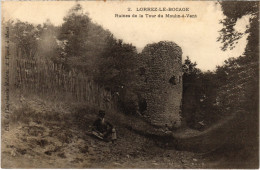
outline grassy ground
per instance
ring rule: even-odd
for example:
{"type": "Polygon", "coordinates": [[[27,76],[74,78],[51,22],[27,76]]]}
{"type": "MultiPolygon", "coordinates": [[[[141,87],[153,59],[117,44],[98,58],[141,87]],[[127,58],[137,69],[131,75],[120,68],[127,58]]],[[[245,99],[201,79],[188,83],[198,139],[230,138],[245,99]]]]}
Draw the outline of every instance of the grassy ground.
{"type": "MultiPolygon", "coordinates": [[[[10,119],[10,131],[4,131],[2,127],[2,168],[228,168],[246,167],[239,159],[242,154],[236,154],[233,150],[231,155],[222,150],[214,150],[215,154],[209,153],[198,153],[176,150],[176,144],[182,140],[175,140],[172,135],[168,136],[159,129],[156,129],[149,124],[133,116],[129,116],[113,111],[108,111],[106,117],[117,129],[118,140],[114,143],[109,142],[105,142],[95,138],[88,133],[99,109],[86,105],[71,103],[60,103],[42,100],[36,98],[13,100],[10,119]],[[224,152],[227,156],[223,155],[224,152]]],[[[175,136],[179,134],[193,135],[198,132],[186,130],[175,133],[175,136]]],[[[195,142],[204,144],[203,138],[198,138],[195,142]]],[[[195,143],[191,139],[187,143],[195,143]]]]}
{"type": "Polygon", "coordinates": [[[13,111],[10,118],[10,131],[2,131],[2,168],[202,168],[204,165],[202,157],[191,152],[179,151],[168,148],[160,141],[153,140],[151,137],[142,135],[134,132],[130,127],[138,126],[140,128],[153,129],[146,123],[141,121],[137,122],[139,119],[132,117],[127,117],[119,113],[109,111],[106,116],[108,120],[116,126],[118,139],[114,144],[110,142],[105,142],[88,135],[90,127],[95,119],[98,110],[89,107],[85,105],[81,105],[60,103],[60,104],[48,102],[34,98],[30,100],[16,101],[12,108],[13,111]]]}

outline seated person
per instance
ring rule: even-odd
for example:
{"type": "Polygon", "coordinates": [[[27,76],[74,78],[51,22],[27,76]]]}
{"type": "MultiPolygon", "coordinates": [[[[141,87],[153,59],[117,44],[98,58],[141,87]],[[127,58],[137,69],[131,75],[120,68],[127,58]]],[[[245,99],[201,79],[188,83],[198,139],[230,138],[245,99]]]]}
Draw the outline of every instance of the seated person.
{"type": "Polygon", "coordinates": [[[112,136],[112,140],[115,140],[116,139],[115,132],[116,134],[115,129],[109,122],[105,121],[105,111],[101,110],[100,110],[98,115],[98,119],[94,122],[92,130],[92,134],[93,134],[99,138],[102,139],[108,139],[108,137],[112,136]]]}

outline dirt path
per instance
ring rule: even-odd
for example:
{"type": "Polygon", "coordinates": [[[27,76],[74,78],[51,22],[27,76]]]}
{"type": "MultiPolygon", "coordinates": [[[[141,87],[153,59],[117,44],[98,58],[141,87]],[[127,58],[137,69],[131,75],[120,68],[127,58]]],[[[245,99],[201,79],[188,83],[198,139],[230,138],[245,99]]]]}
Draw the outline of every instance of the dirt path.
{"type": "MultiPolygon", "coordinates": [[[[43,101],[35,98],[22,105],[14,107],[11,119],[10,131],[2,131],[2,149],[1,162],[2,168],[173,168],[232,168],[255,167],[257,160],[252,160],[251,157],[258,158],[244,153],[246,152],[224,148],[205,154],[176,150],[176,146],[170,144],[181,146],[191,146],[192,149],[203,146],[218,138],[215,132],[202,134],[203,137],[190,137],[197,133],[192,131],[182,132],[178,132],[181,136],[174,138],[174,136],[168,137],[159,130],[149,124],[134,116],[128,116],[121,113],[113,112],[108,111],[107,118],[112,124],[116,126],[118,139],[115,143],[104,142],[86,134],[96,117],[97,110],[93,110],[89,108],[80,106],[76,108],[64,103],[60,104],[43,101]],[[182,136],[189,136],[189,138],[185,138],[182,136]],[[208,137],[208,134],[214,137],[208,137]]],[[[222,134],[222,131],[216,131],[222,134]]]]}
{"type": "MultiPolygon", "coordinates": [[[[152,140],[134,133],[126,128],[120,127],[117,128],[118,139],[115,143],[105,142],[88,135],[83,132],[85,131],[79,131],[78,127],[66,122],[51,121],[44,123],[29,122],[27,125],[22,123],[13,127],[9,132],[2,133],[2,168],[203,168],[205,164],[203,158],[190,152],[178,151],[160,147],[152,140]]],[[[91,124],[91,119],[89,119],[89,124],[91,124]]]]}

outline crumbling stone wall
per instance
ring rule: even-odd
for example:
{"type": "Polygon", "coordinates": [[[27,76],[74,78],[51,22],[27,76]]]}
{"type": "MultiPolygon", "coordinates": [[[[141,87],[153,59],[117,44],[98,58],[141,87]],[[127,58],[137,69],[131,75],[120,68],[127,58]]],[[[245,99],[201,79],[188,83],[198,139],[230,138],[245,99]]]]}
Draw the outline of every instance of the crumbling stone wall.
{"type": "Polygon", "coordinates": [[[172,42],[160,41],[162,42],[147,45],[143,50],[139,57],[139,85],[138,83],[139,91],[138,95],[139,101],[139,109],[143,116],[147,118],[153,125],[161,126],[176,127],[180,125],[180,109],[182,94],[182,51],[180,47],[176,44],[172,42]]]}

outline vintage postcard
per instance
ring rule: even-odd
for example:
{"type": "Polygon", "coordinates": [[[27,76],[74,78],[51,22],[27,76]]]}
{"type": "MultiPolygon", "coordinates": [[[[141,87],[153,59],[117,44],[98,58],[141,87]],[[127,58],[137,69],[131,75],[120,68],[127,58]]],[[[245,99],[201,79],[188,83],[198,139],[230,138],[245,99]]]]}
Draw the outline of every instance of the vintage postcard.
{"type": "Polygon", "coordinates": [[[1,158],[1,168],[52,168],[99,168],[178,169],[259,168],[259,1],[108,1],[2,1],[1,8],[1,158]]]}

